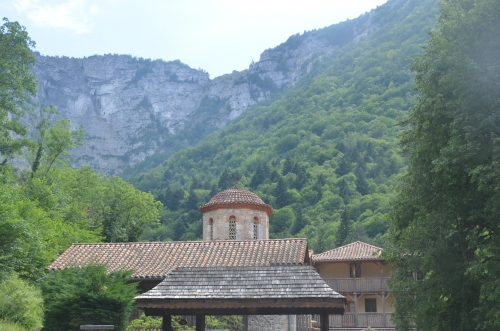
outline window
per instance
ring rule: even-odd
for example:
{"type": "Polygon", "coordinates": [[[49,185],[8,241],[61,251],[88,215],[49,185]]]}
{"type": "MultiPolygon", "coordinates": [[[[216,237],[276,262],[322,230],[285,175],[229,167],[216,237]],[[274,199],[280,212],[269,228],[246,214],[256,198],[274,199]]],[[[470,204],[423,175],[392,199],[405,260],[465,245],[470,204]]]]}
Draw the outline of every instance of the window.
{"type": "Polygon", "coordinates": [[[347,312],[354,313],[355,311],[355,303],[353,302],[348,302],[347,311],[347,312]]]}
{"type": "Polygon", "coordinates": [[[360,264],[351,264],[350,267],[350,278],[361,278],[361,268],[360,264]]]}
{"type": "Polygon", "coordinates": [[[365,312],[377,312],[376,301],[376,299],[374,298],[366,298],[365,301],[365,312]]]}
{"type": "Polygon", "coordinates": [[[212,240],[213,240],[213,220],[214,219],[210,218],[208,223],[209,225],[209,238],[207,239],[212,240]]]}
{"type": "Polygon", "coordinates": [[[253,239],[258,239],[258,217],[254,217],[253,222],[253,239]]]}
{"type": "Polygon", "coordinates": [[[232,215],[229,219],[229,240],[236,240],[236,218],[233,216],[232,215]]]}

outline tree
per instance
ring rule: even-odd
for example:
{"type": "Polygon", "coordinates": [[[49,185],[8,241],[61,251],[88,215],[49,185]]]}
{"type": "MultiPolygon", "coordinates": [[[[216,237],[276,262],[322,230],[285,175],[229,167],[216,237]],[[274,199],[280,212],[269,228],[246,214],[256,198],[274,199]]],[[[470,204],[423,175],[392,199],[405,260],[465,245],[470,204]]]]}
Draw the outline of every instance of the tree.
{"type": "Polygon", "coordinates": [[[356,177],[356,188],[359,193],[363,196],[368,194],[369,193],[368,186],[368,181],[367,183],[365,172],[363,168],[359,164],[358,166],[355,173],[356,177]]]}
{"type": "Polygon", "coordinates": [[[277,185],[275,189],[274,195],[276,198],[276,206],[277,208],[281,208],[287,205],[288,205],[289,199],[286,184],[282,176],[280,175],[279,174],[277,181],[277,185]]]}
{"type": "Polygon", "coordinates": [[[38,121],[36,128],[38,132],[34,142],[31,146],[31,153],[33,157],[31,169],[33,178],[39,169],[43,170],[42,176],[46,176],[53,166],[61,162],[62,156],[69,155],[69,150],[81,145],[84,135],[83,125],[80,126],[78,130],[71,130],[68,119],[62,119],[52,124],[46,114],[58,114],[52,105],[48,108],[43,108],[40,112],[41,117],[38,121]]]}
{"type": "Polygon", "coordinates": [[[220,190],[224,190],[230,188],[232,185],[231,176],[231,172],[230,170],[226,168],[221,175],[218,182],[218,187],[220,190]]]}
{"type": "Polygon", "coordinates": [[[88,324],[101,325],[110,324],[115,326],[115,330],[125,331],[128,322],[128,318],[134,309],[134,298],[137,294],[136,283],[128,283],[132,271],[118,271],[107,273],[105,266],[95,265],[89,265],[81,268],[77,267],[69,268],[51,273],[41,282],[42,292],[45,307],[44,318],[44,328],[56,331],[79,330],[81,325],[88,324]]]}
{"type": "Polygon", "coordinates": [[[0,329],[5,330],[2,326],[2,322],[9,322],[28,330],[33,330],[38,327],[42,326],[42,322],[43,302],[40,290],[27,282],[19,278],[17,274],[12,273],[0,282],[0,329]]]}
{"type": "Polygon", "coordinates": [[[0,165],[5,165],[7,161],[24,147],[28,145],[29,141],[26,136],[27,132],[26,128],[19,122],[20,117],[25,113],[22,108],[29,96],[34,96],[36,92],[36,81],[34,73],[30,70],[35,62],[35,58],[31,51],[36,45],[30,38],[24,27],[15,22],[11,22],[4,17],[4,23],[0,28],[0,159],[0,165]]]}
{"type": "Polygon", "coordinates": [[[290,172],[293,172],[294,167],[294,163],[291,157],[289,156],[287,156],[283,165],[282,171],[282,175],[284,176],[290,172]]]}
{"type": "Polygon", "coordinates": [[[131,184],[124,182],[120,177],[111,177],[103,183],[103,200],[105,203],[102,212],[102,222],[103,228],[102,232],[107,242],[137,241],[142,232],[146,226],[158,224],[159,220],[159,214],[162,208],[161,202],[155,201],[153,196],[149,193],[138,191],[131,184]]]}
{"type": "Polygon", "coordinates": [[[351,221],[349,218],[348,211],[346,207],[344,207],[341,218],[341,222],[339,228],[337,232],[336,241],[336,246],[338,247],[342,246],[345,242],[349,234],[349,232],[351,225],[351,221]]]}
{"type": "Polygon", "coordinates": [[[398,267],[392,277],[391,288],[397,294],[395,318],[399,328],[408,330],[412,320],[418,330],[490,330],[500,328],[500,270],[498,257],[500,252],[500,210],[498,202],[500,198],[500,54],[500,2],[496,0],[453,0],[441,3],[439,25],[431,35],[424,54],[413,61],[412,66],[417,73],[415,81],[421,95],[416,106],[410,110],[407,128],[400,140],[409,164],[409,170],[401,181],[391,214],[390,239],[394,248],[388,250],[388,256],[398,267]]]}

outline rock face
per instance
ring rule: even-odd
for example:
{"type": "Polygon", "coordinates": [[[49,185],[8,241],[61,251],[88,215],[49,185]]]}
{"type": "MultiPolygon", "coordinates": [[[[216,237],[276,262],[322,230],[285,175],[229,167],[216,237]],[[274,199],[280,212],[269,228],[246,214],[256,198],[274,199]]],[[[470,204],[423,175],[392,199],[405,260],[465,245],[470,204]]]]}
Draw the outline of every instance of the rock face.
{"type": "MultiPolygon", "coordinates": [[[[37,60],[35,70],[39,82],[37,108],[53,104],[60,113],[58,117],[68,118],[73,128],[83,124],[86,132],[85,145],[72,151],[73,166],[90,165],[99,172],[111,175],[120,174],[124,169],[145,160],[148,156],[174,148],[171,143],[174,138],[182,145],[186,128],[191,128],[191,136],[195,130],[201,139],[208,132],[224,126],[251,106],[296,83],[303,75],[308,73],[325,55],[332,54],[338,46],[352,41],[366,33],[366,28],[357,32],[352,20],[323,29],[293,36],[277,47],[263,52],[259,61],[250,65],[249,69],[210,79],[206,72],[193,69],[178,61],[169,62],[139,59],[125,55],[113,55],[93,56],[81,59],[62,57],[51,57],[36,55],[37,60]]],[[[360,23],[367,22],[370,13],[357,19],[360,23]]]]}

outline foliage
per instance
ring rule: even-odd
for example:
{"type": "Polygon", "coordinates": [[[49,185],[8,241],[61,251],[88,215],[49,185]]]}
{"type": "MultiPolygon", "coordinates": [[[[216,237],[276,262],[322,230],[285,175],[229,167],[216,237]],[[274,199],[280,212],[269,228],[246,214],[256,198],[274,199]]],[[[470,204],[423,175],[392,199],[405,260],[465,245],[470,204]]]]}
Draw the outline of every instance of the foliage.
{"type": "Polygon", "coordinates": [[[21,107],[30,95],[33,96],[36,92],[36,82],[34,74],[30,69],[35,62],[35,58],[31,52],[35,45],[28,35],[24,27],[15,22],[11,22],[4,18],[4,23],[0,28],[0,154],[1,160],[0,165],[5,165],[8,159],[20,152],[23,147],[28,145],[29,141],[26,137],[27,133],[26,128],[18,121],[24,112],[21,107]]]}
{"type": "Polygon", "coordinates": [[[145,331],[149,329],[158,329],[162,328],[162,318],[160,317],[147,316],[143,313],[142,313],[139,318],[133,320],[128,324],[127,329],[129,331],[143,330],[145,331]]]}
{"type": "Polygon", "coordinates": [[[15,330],[20,329],[33,330],[38,327],[42,326],[42,316],[43,302],[41,294],[39,290],[18,277],[14,272],[0,281],[0,330],[15,330]]]}
{"type": "Polygon", "coordinates": [[[59,163],[65,164],[62,157],[68,155],[70,150],[78,146],[82,145],[82,141],[84,136],[84,130],[82,125],[78,130],[71,130],[68,119],[62,119],[52,124],[46,115],[58,113],[51,104],[48,108],[42,108],[39,114],[31,114],[32,117],[39,115],[36,126],[36,134],[35,141],[30,144],[32,177],[34,177],[37,171],[41,170],[43,174],[42,176],[46,176],[53,166],[59,163]]]}
{"type": "MultiPolygon", "coordinates": [[[[209,330],[213,329],[220,330],[226,329],[233,330],[240,330],[243,325],[241,316],[231,315],[229,316],[205,316],[206,329],[209,330]]],[[[162,327],[162,317],[150,317],[142,313],[140,317],[131,321],[127,327],[128,331],[142,330],[146,331],[149,329],[158,329],[162,327]]],[[[172,316],[172,330],[194,330],[196,326],[182,325],[179,324],[181,316],[172,316]]]]}
{"type": "Polygon", "coordinates": [[[98,325],[109,324],[114,325],[116,330],[126,330],[129,317],[134,308],[134,298],[137,294],[136,283],[127,283],[132,272],[118,271],[107,273],[104,266],[89,265],[81,268],[74,267],[50,273],[42,283],[42,291],[45,304],[44,319],[44,328],[55,331],[80,330],[80,325],[91,324],[98,325]]]}
{"type": "Polygon", "coordinates": [[[421,95],[416,106],[411,109],[401,141],[410,167],[401,182],[392,208],[390,238],[394,246],[389,256],[398,266],[392,277],[392,288],[395,293],[401,293],[396,300],[396,311],[393,315],[401,329],[410,329],[409,321],[414,321],[417,330],[491,330],[500,328],[500,292],[498,254],[500,250],[499,232],[500,152],[500,39],[498,33],[500,26],[500,2],[493,0],[454,0],[441,3],[441,16],[423,55],[415,59],[412,66],[417,73],[415,80],[421,95]],[[413,295],[404,295],[408,291],[413,295]]]}
{"type": "Polygon", "coordinates": [[[214,132],[196,146],[187,148],[171,156],[159,167],[135,177],[132,182],[139,189],[152,192],[167,205],[161,216],[161,225],[147,230],[148,236],[141,239],[189,240],[201,237],[201,214],[194,208],[194,200],[186,204],[192,184],[197,180],[196,206],[206,203],[217,191],[234,186],[250,189],[275,208],[271,221],[270,236],[274,238],[295,236],[309,238],[310,247],[316,251],[333,248],[343,240],[361,240],[385,247],[386,217],[393,186],[406,163],[398,153],[397,136],[401,130],[396,124],[405,118],[407,110],[415,104],[416,94],[407,56],[420,51],[417,46],[425,41],[438,13],[435,0],[386,3],[371,14],[373,19],[381,24],[368,38],[341,45],[332,56],[324,58],[321,74],[307,76],[296,86],[271,102],[255,105],[219,132],[214,132]],[[169,204],[167,196],[174,196],[180,202],[169,204]],[[348,218],[340,228],[342,216],[347,208],[348,218]],[[229,173],[238,174],[230,179],[229,173]]]}

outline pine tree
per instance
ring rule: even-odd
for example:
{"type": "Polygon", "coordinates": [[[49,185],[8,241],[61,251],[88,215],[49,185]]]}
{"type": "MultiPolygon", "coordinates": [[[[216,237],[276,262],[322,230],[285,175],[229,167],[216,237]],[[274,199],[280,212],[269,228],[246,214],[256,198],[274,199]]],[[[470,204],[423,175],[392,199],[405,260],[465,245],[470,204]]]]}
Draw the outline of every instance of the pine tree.
{"type": "Polygon", "coordinates": [[[303,209],[299,206],[294,210],[295,214],[295,219],[292,225],[291,234],[295,235],[301,231],[307,223],[306,219],[304,217],[302,210],[303,209]]]}
{"type": "Polygon", "coordinates": [[[290,156],[287,156],[283,165],[282,171],[282,175],[284,176],[289,173],[293,171],[294,165],[293,161],[290,156]]]}
{"type": "Polygon", "coordinates": [[[349,234],[350,226],[351,226],[351,222],[349,219],[348,211],[346,207],[344,207],[341,218],[341,222],[339,228],[337,232],[336,241],[336,246],[339,247],[343,245],[349,234]]]}
{"type": "Polygon", "coordinates": [[[287,205],[288,205],[288,200],[287,189],[286,185],[282,176],[278,175],[277,187],[276,187],[274,195],[276,199],[276,204],[277,208],[281,208],[287,205]]]}
{"type": "Polygon", "coordinates": [[[219,178],[218,185],[219,190],[225,190],[232,187],[232,182],[230,176],[231,176],[231,172],[226,167],[223,172],[219,178]]]}
{"type": "Polygon", "coordinates": [[[343,176],[347,174],[351,171],[351,164],[348,157],[345,155],[341,155],[340,157],[338,166],[336,170],[334,171],[336,172],[338,176],[343,176]]]}
{"type": "Polygon", "coordinates": [[[368,194],[369,193],[368,188],[368,183],[366,179],[365,171],[364,171],[363,167],[362,167],[358,165],[357,169],[356,170],[356,188],[359,193],[363,196],[368,194]]]}

